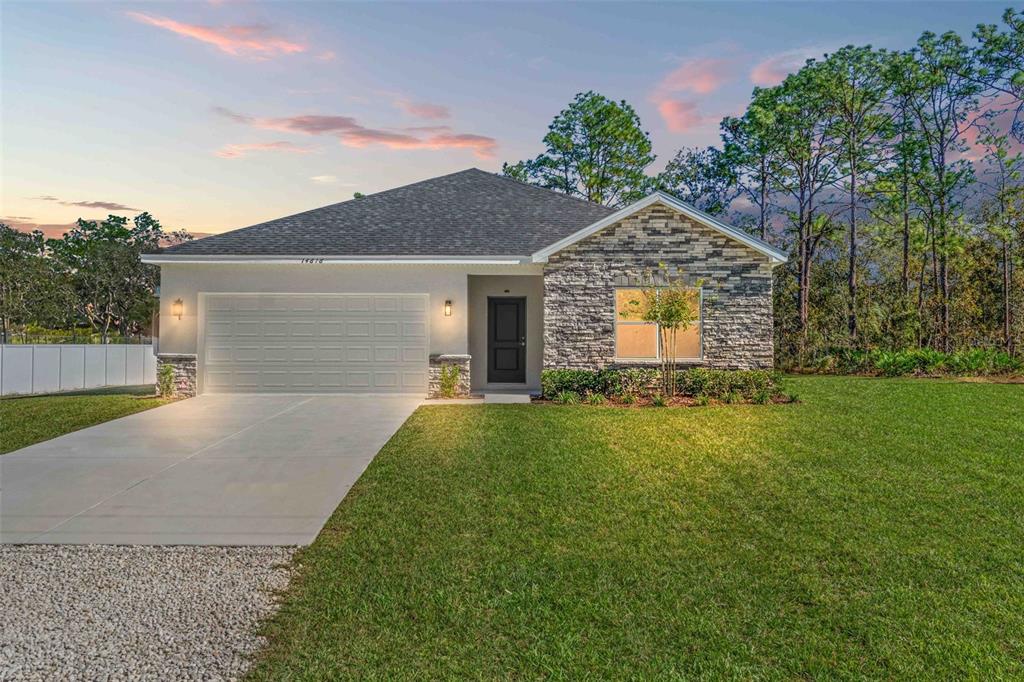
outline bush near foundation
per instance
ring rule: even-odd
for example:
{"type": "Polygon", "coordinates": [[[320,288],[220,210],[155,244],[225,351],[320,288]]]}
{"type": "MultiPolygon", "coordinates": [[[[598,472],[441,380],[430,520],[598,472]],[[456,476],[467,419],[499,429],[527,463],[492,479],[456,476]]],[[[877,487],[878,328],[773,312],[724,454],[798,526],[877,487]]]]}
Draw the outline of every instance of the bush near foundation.
{"type": "MultiPolygon", "coordinates": [[[[598,395],[632,405],[638,399],[649,400],[661,396],[661,369],[631,368],[625,369],[585,370],[579,369],[556,369],[543,371],[541,380],[544,399],[555,400],[567,393],[583,396],[598,395]],[[622,400],[628,396],[631,400],[622,400]]],[[[766,403],[783,397],[779,373],[768,370],[730,370],[703,368],[694,368],[675,372],[676,393],[681,397],[735,403],[747,402],[766,403]]]]}

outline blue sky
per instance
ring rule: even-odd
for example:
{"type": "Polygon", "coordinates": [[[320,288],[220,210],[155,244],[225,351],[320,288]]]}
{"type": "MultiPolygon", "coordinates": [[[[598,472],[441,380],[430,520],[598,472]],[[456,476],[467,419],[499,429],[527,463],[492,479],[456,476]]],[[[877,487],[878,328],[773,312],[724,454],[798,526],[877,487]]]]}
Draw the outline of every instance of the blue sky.
{"type": "Polygon", "coordinates": [[[852,42],[894,49],[910,47],[923,30],[955,30],[967,37],[978,22],[997,23],[1006,3],[821,3],[374,3],[260,2],[224,0],[182,3],[116,3],[2,2],[1,218],[13,224],[61,226],[76,219],[149,210],[169,228],[219,232],[433,176],[473,166],[497,171],[502,163],[536,155],[550,119],[578,92],[592,89],[634,105],[652,138],[660,167],[679,147],[715,143],[719,118],[741,112],[755,84],[769,85],[804,60],[852,42]]]}

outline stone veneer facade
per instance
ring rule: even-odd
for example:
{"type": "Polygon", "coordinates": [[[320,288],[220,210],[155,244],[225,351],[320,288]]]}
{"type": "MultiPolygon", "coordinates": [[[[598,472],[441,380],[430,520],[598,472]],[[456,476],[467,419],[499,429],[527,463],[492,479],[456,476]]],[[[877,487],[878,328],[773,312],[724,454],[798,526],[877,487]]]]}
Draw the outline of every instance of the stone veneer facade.
{"type": "MultiPolygon", "coordinates": [[[[157,377],[163,365],[170,365],[173,369],[174,377],[175,395],[179,397],[194,397],[197,392],[197,356],[193,354],[158,354],[157,359],[157,377]]],[[[159,381],[156,389],[159,391],[159,381]]]]}
{"type": "Polygon", "coordinates": [[[441,354],[429,356],[428,379],[428,398],[441,398],[441,371],[443,367],[451,365],[459,368],[459,378],[455,397],[466,397],[470,395],[471,389],[471,356],[460,354],[441,354]]]}
{"type": "Polygon", "coordinates": [[[772,264],[767,256],[665,206],[652,205],[552,255],[544,269],[544,368],[596,368],[625,366],[615,360],[615,330],[614,288],[641,284],[663,262],[673,277],[682,276],[687,284],[703,279],[703,366],[740,369],[769,368],[773,365],[772,264]]]}

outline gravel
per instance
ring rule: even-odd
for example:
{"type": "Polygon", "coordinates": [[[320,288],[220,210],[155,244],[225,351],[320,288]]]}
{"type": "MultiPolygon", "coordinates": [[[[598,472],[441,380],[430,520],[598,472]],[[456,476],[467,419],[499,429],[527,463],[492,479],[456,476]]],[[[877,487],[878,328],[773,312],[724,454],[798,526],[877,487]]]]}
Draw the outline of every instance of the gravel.
{"type": "Polygon", "coordinates": [[[276,609],[276,593],[287,585],[290,575],[289,560],[295,548],[269,547],[210,547],[66,546],[0,546],[0,680],[227,680],[239,678],[248,668],[248,656],[258,650],[263,640],[255,634],[258,623],[276,609]]]}

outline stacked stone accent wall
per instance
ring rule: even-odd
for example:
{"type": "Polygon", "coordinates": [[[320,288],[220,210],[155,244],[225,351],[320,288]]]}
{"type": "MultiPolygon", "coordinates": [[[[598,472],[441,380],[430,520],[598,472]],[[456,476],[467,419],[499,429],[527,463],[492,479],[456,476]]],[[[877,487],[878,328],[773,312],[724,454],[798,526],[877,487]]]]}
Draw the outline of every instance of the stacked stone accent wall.
{"type": "Polygon", "coordinates": [[[671,277],[681,276],[688,284],[703,280],[703,366],[726,368],[770,368],[773,364],[772,272],[769,257],[667,207],[653,205],[551,256],[544,270],[544,368],[598,368],[616,366],[614,344],[615,311],[614,291],[617,286],[637,286],[646,281],[646,276],[664,262],[671,277]]]}
{"type": "Polygon", "coordinates": [[[193,354],[158,354],[157,359],[157,368],[158,376],[162,366],[169,365],[173,368],[176,397],[195,397],[197,390],[197,356],[193,354]]]}
{"type": "Polygon", "coordinates": [[[451,365],[460,368],[455,397],[466,397],[470,395],[471,377],[470,371],[471,367],[471,356],[458,354],[443,354],[439,355],[431,355],[429,359],[428,378],[428,398],[441,398],[441,372],[443,367],[451,365]]]}

